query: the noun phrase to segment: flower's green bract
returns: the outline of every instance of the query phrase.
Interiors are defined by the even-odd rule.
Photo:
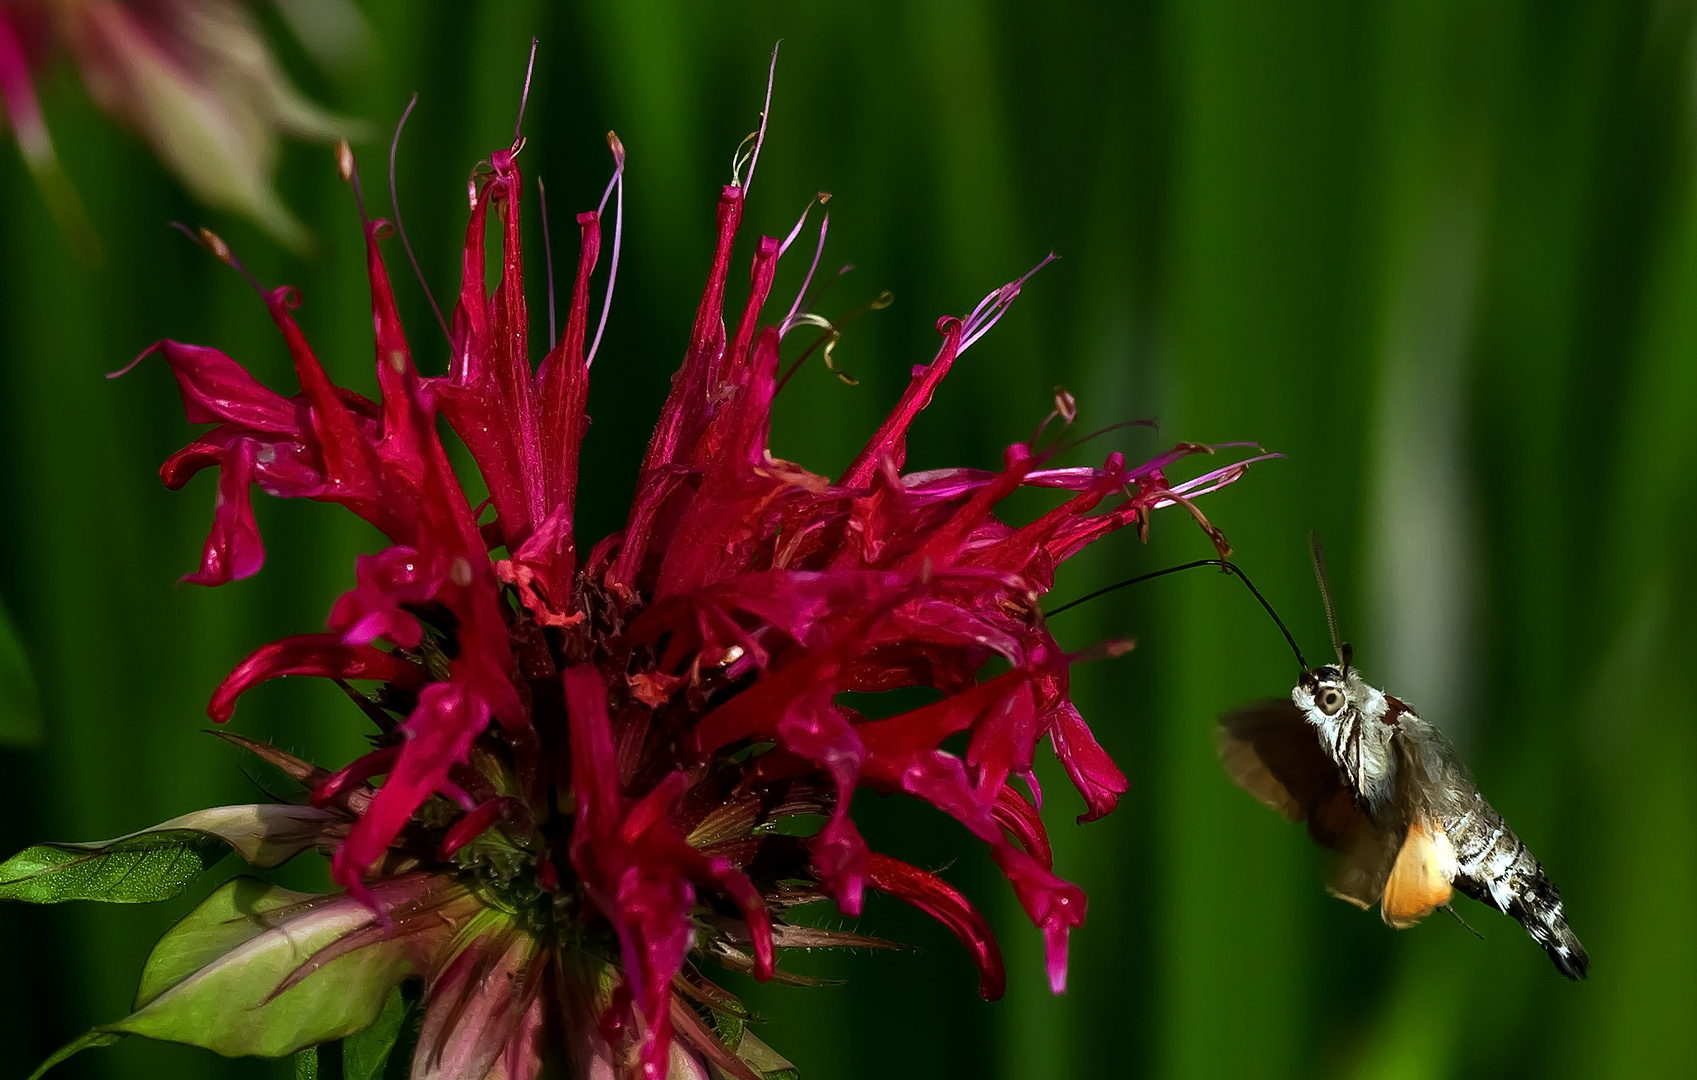
[[[135,1011],[125,1019],[99,1027],[53,1056],[35,1076],[82,1049],[108,1044],[130,1034],[202,1047],[229,1056],[249,1055],[277,1057],[366,1030],[384,1015],[398,984],[417,972],[415,958],[435,940],[426,934],[377,935],[359,947],[340,952],[322,966],[299,977],[315,954],[378,922],[371,910],[344,896],[320,897],[291,892],[244,876],[226,883],[163,937],[146,964]],[[376,1064],[367,1075],[379,1075],[388,1048],[372,1046],[365,1056]],[[452,934],[451,920],[443,918],[437,938]]]

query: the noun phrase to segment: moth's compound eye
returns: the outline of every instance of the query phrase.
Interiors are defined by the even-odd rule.
[[[1322,713],[1328,716],[1333,716],[1342,708],[1345,702],[1345,694],[1336,686],[1323,686],[1316,691],[1314,699],[1316,705]]]

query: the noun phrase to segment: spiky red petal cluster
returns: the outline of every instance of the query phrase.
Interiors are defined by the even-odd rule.
[[[265,298],[293,356],[302,391],[287,399],[265,388],[222,352],[166,340],[155,346],[177,375],[190,421],[216,426],[165,463],[161,475],[173,489],[210,464],[220,466],[218,510],[195,582],[214,585],[256,573],[263,558],[248,491],[339,502],[383,530],[393,546],[358,561],[355,587],[334,606],[329,633],[296,637],[259,649],[216,691],[210,712],[222,722],[248,686],[286,673],[381,681],[410,706],[397,738],[319,786],[320,801],[375,775],[388,776],[334,858],[336,880],[364,896],[366,876],[425,801],[440,793],[466,807],[446,847],[514,814],[569,814],[568,826],[536,867],[545,888],[574,883],[616,934],[629,984],[620,990],[654,1076],[666,1059],[672,983],[694,941],[690,913],[699,889],[733,903],[746,920],[757,976],[774,967],[768,898],[754,882],[761,840],[711,843],[713,816],[742,814],[748,791],[796,782],[830,817],[804,846],[802,867],[846,912],[858,913],[868,883],[935,915],[972,949],[987,997],[1000,994],[1005,976],[995,941],[980,914],[940,877],[868,850],[848,813],[856,786],[907,792],[933,804],[983,838],[1048,944],[1053,989],[1063,989],[1067,934],[1085,918],[1084,893],[1057,876],[1037,808],[1009,784],[1031,776],[1035,746],[1045,736],[1087,803],[1086,821],[1110,812],[1128,785],[1068,699],[1068,663],[1037,609],[1057,565],[1097,538],[1237,478],[1242,462],[1174,486],[1162,470],[1201,447],[1186,445],[1138,467],[1111,453],[1100,468],[1045,468],[1029,445],[1012,445],[999,472],[955,469],[903,474],[906,431],[958,357],[1012,303],[1024,278],[990,294],[967,318],[939,320],[942,346],[843,476],[833,481],[770,454],[768,432],[784,330],[759,322],[785,243],[762,237],[754,256],[749,297],[728,336],[721,310],[746,187],[722,190],[713,260],[688,347],[643,462],[626,527],[581,554],[572,520],[590,370],[584,354],[590,281],[600,250],[600,215],[580,214],[580,256],[565,331],[534,372],[529,361],[519,230],[521,181],[514,150],[496,153],[475,192],[446,376],[425,378],[415,370],[377,244],[385,224],[366,221],[380,404],[331,384],[290,315],[293,293],[279,288]],[[494,519],[480,527],[434,431],[439,412],[467,443],[489,488]],[[505,737],[523,792],[497,797],[467,764],[474,743],[492,730]],[[885,719],[867,719],[838,701],[843,692],[879,692],[930,686],[941,699]],[[1071,492],[1061,505],[1021,528],[997,520],[995,506],[1021,485]],[[501,221],[501,276],[491,294],[484,281],[484,238],[492,206]],[[424,622],[453,644],[426,658]],[[966,732],[964,758],[940,748]],[[993,657],[1009,670],[979,681]]]

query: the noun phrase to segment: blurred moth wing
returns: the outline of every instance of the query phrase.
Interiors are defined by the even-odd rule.
[[[1329,758],[1316,733],[1290,699],[1267,699],[1223,716],[1216,732],[1216,747],[1228,775],[1240,787],[1290,821],[1304,823],[1313,841],[1340,855],[1327,880],[1328,892],[1365,910],[1379,901],[1403,842],[1401,830],[1377,827],[1359,805],[1356,796],[1347,786],[1337,765]]]
[[[1300,712],[1288,699],[1267,699],[1224,716],[1216,732],[1216,747],[1227,771],[1238,785],[1292,822],[1308,821],[1312,810],[1335,791],[1342,790],[1336,766],[1328,759]]]
[[[1364,815],[1360,815],[1364,826],[1355,844],[1341,855],[1325,882],[1328,894],[1367,911],[1381,899],[1402,845],[1396,832],[1389,829],[1373,828]],[[1344,798],[1353,808],[1353,801],[1345,794]]]

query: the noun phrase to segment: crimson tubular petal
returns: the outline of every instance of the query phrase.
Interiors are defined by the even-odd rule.
[[[1140,466],[1113,452],[1099,467],[1052,468],[1032,446],[1012,444],[999,469],[904,472],[908,431],[965,349],[1007,310],[1026,278],[990,293],[968,319],[939,319],[941,344],[846,471],[834,480],[773,455],[768,440],[782,326],[761,321],[785,245],[768,236],[755,243],[749,290],[728,333],[723,304],[747,189],[733,184],[719,193],[717,239],[685,353],[639,469],[625,528],[590,545],[576,535],[575,499],[588,420],[587,320],[602,236],[598,211],[579,214],[580,250],[564,331],[535,370],[529,362],[520,221],[523,186],[514,144],[476,176],[446,374],[420,376],[403,332],[379,244],[386,223],[363,219],[374,323],[376,401],[331,384],[293,318],[292,290],[261,291],[290,351],[300,389],[288,397],[265,387],[220,351],[166,340],[152,347],[176,376],[189,420],[213,425],[161,468],[169,487],[216,466],[219,498],[195,583],[218,584],[257,573],[264,556],[249,491],[340,503],[384,532],[390,546],[361,559],[324,632],[262,646],[219,686],[208,711],[221,723],[255,683],[287,674],[377,682],[365,710],[379,721],[376,749],[328,778],[314,794],[357,815],[333,855],[335,880],[373,905],[387,875],[439,859],[451,874],[487,873],[558,947],[603,955],[619,974],[590,1032],[588,1058],[662,1078],[673,1038],[716,1062],[673,996],[692,953],[770,978],[776,926],[793,903],[827,896],[857,914],[867,887],[892,894],[943,921],[973,953],[987,998],[1006,982],[998,946],[982,916],[943,878],[870,851],[849,814],[857,787],[909,794],[954,818],[987,845],[1047,944],[1052,987],[1064,988],[1068,934],[1084,922],[1084,893],[1058,876],[1038,808],[1009,785],[1032,778],[1037,745],[1046,739],[1085,801],[1084,821],[1109,813],[1128,785],[1069,699],[1069,662],[1038,608],[1059,564],[1099,538],[1179,502],[1220,542],[1192,499],[1242,475],[1229,466],[1188,485],[1168,482],[1167,469],[1209,448],[1186,443]],[[481,526],[436,434],[438,414],[464,439],[488,488],[493,517]],[[1061,488],[1065,500],[1022,527],[1002,522],[997,507],[1020,487]],[[870,720],[844,699],[918,686],[937,694],[934,702]],[[551,989],[516,997],[513,1031],[539,1031],[531,1015]],[[798,814],[825,819],[812,837],[772,827]],[[499,280],[485,281],[485,237],[498,244]],[[467,975],[457,968],[431,984],[463,996]],[[564,992],[553,1004],[579,1017],[589,999]],[[510,954],[532,980],[532,951],[513,943]]]

